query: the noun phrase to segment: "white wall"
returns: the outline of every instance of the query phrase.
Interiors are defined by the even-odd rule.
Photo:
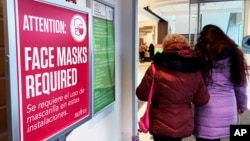
[[[196,32],[195,29],[196,26],[193,25],[196,25],[197,24],[196,19],[197,18],[191,18],[190,21],[190,25],[191,25],[190,28],[189,30],[189,17],[189,15],[188,14],[186,15],[179,15],[175,16],[175,23],[174,30],[172,30],[176,33],[183,34],[188,34],[189,32],[189,31],[190,29],[190,32],[190,33],[194,33]]]
[[[227,31],[228,23],[230,17],[230,13],[205,13],[203,14],[202,15],[202,27],[208,24],[214,24],[220,27],[223,31]]]
[[[190,34],[191,33],[195,33],[198,31],[196,31],[197,19],[192,17],[191,16],[190,23],[190,29],[189,28],[189,16],[188,14],[186,15],[179,15],[175,16],[175,26],[174,31],[175,33],[184,34],[188,34],[190,30]],[[224,22],[229,20],[230,13],[206,13],[208,14],[203,14],[202,19],[202,26],[206,25],[207,24],[215,24],[221,27],[222,27],[223,30],[226,31],[226,29],[228,22]]]
[[[120,40],[120,44],[119,46],[121,50],[120,55],[121,59],[120,63],[121,67],[121,71],[119,73],[121,76],[121,104],[122,106],[120,110],[122,111],[121,114],[121,119],[122,137],[122,141],[130,141],[131,139],[131,135],[135,133],[136,129],[135,125],[137,125],[137,102],[135,98],[135,86],[137,78],[135,71],[137,67],[136,59],[138,55],[137,56],[137,51],[138,47],[136,46],[135,46],[138,38],[137,25],[137,1],[133,0],[119,0],[121,5],[120,6],[120,15],[119,13],[120,18],[118,22],[116,23],[120,25],[121,30],[118,34],[122,35],[121,36],[119,42]]]

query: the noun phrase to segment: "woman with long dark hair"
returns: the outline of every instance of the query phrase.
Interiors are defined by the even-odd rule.
[[[196,108],[195,119],[195,126],[194,133],[197,141],[218,141],[222,138],[228,137],[230,133],[230,125],[233,125],[237,123],[237,114],[243,114],[247,109],[247,94],[246,90],[247,84],[247,65],[244,56],[243,52],[239,49],[237,44],[229,37],[218,27],[210,24],[205,26],[202,30],[195,46],[195,50],[200,59],[202,63],[202,74],[208,89],[210,96],[210,100],[206,105]]]

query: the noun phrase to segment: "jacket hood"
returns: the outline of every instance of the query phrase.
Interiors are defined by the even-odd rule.
[[[170,52],[172,53],[166,53],[162,52],[164,53],[157,53],[154,57],[153,61],[155,65],[163,67],[167,69],[169,69],[184,72],[195,72],[201,69],[201,63],[198,58],[193,56],[192,57],[188,56],[190,57],[181,56],[176,53]]]

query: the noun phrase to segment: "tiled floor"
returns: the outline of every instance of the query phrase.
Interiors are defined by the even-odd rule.
[[[139,84],[141,80],[144,75],[144,74],[146,70],[150,64],[150,62],[147,62],[143,63],[138,63],[138,82]],[[250,125],[250,113],[248,110],[244,115],[240,116],[240,124],[246,124]],[[146,107],[146,102],[138,101],[138,119],[140,118],[144,111]],[[150,134],[145,134],[141,133],[140,136],[140,141],[153,141],[153,140]],[[194,137],[192,136],[187,138],[185,138],[181,141],[195,141]],[[250,87],[248,87],[248,96],[250,99]],[[227,139],[223,139],[222,141],[229,141],[229,139],[225,138]],[[250,101],[249,99],[248,106],[250,110]]]

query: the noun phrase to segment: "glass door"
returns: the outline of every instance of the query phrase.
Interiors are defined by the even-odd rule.
[[[210,1],[212,0],[190,0],[189,13],[189,19],[190,25],[189,29],[190,37],[189,35],[190,42],[196,42],[199,33],[203,27],[204,26],[208,24],[213,24],[218,26],[232,39],[240,46],[241,46],[242,37],[243,35],[244,13],[244,1],[242,0],[233,1],[229,0],[222,1],[220,0],[213,0],[213,2]]]

